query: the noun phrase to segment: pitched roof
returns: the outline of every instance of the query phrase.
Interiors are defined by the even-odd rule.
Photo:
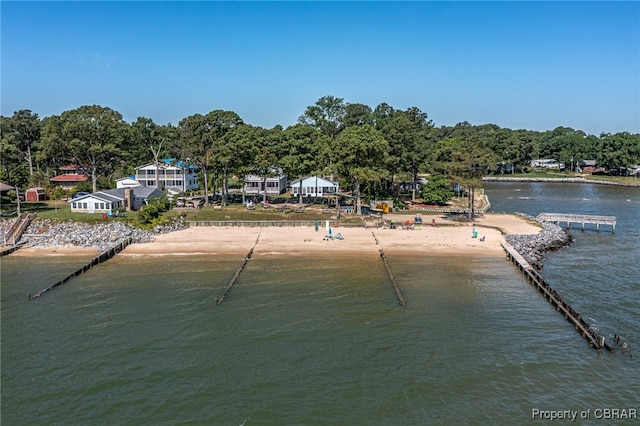
[[[62,174],[64,175],[59,175],[49,179],[51,180],[49,181],[58,182],[73,182],[84,181],[88,180],[88,176],[83,174]]]
[[[312,176],[302,179],[302,187],[325,187],[338,186],[338,184],[319,177]],[[300,179],[296,179],[290,183],[290,187],[300,186]]]
[[[69,201],[70,202],[74,202],[88,198],[96,198],[105,201],[113,202],[114,201],[121,201],[125,199],[125,194],[126,188],[117,188],[115,189],[110,189],[99,191],[95,193],[85,195]],[[134,198],[148,199],[149,198],[156,198],[162,196],[163,192],[155,188],[134,187],[136,188],[131,188]]]
[[[141,166],[136,167],[136,170],[161,168],[164,169],[179,169],[192,171],[197,168],[195,165],[188,165],[184,161],[171,158],[167,159],[160,160],[158,164],[151,162]]]
[[[2,182],[0,182],[0,191],[4,192],[6,191],[15,190],[15,187],[4,183]]]
[[[133,192],[134,198],[140,198],[145,199],[150,198],[159,197],[163,195],[162,191],[156,188],[152,187],[133,187],[135,188],[130,188]],[[102,193],[122,199],[126,198],[125,195],[126,188],[118,188],[114,189],[110,189],[101,191],[95,194]]]

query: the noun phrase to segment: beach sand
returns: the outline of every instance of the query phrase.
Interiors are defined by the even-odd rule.
[[[410,230],[377,228],[331,227],[333,234],[341,233],[345,239],[325,239],[326,231],[325,224],[321,223],[318,231],[313,227],[195,227],[158,236],[153,243],[128,245],[119,255],[237,254],[244,256],[255,246],[252,257],[303,256],[346,256],[379,255],[379,247],[387,254],[422,254],[472,256],[505,256],[500,244],[504,241],[503,234],[536,234],[542,229],[539,225],[512,215],[487,214],[471,223],[452,221],[440,218],[436,219],[436,226],[432,226],[430,217],[418,229]],[[413,216],[393,215],[395,221],[413,220]],[[478,232],[478,238],[472,238],[473,226]]]
[[[317,232],[314,227],[194,227],[157,236],[155,242],[131,244],[118,255],[165,255],[218,254],[246,256],[250,249],[255,246],[252,257],[303,256],[360,256],[379,255],[379,248],[383,249],[385,254],[393,254],[471,256],[505,256],[500,244],[504,241],[503,234],[536,234],[542,229],[538,224],[513,215],[505,214],[486,214],[472,222],[460,222],[433,216],[424,216],[425,223],[413,230],[392,229],[330,226],[334,234],[341,233],[345,239],[325,239],[326,232],[325,223],[321,223]],[[94,248],[67,246],[23,248],[13,253],[12,256],[95,256],[100,253]],[[394,215],[389,217],[398,222],[414,219],[412,215]],[[472,238],[473,226],[478,232],[478,238]],[[432,226],[431,220],[436,217],[436,226]]]

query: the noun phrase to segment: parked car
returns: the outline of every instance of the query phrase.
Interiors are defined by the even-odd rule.
[[[78,192],[72,195],[72,199],[74,199],[87,195],[89,195],[89,192],[80,191],[82,192]]]

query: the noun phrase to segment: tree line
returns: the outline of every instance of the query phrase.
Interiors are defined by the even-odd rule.
[[[250,173],[267,177],[281,170],[290,180],[315,174],[336,176],[344,190],[351,190],[355,195],[380,196],[397,194],[403,183],[415,182],[419,174],[427,174],[465,185],[475,185],[483,174],[495,172],[497,163],[509,164],[515,171],[528,171],[531,159],[553,158],[572,166],[579,160],[595,160],[598,166],[607,169],[621,169],[640,163],[640,135],[623,132],[613,134],[589,135],[580,130],[564,127],[546,131],[514,130],[491,124],[475,125],[465,122],[452,126],[436,126],[420,108],[397,109],[385,103],[372,108],[364,104],[345,102],[343,98],[325,96],[306,108],[293,126],[267,129],[246,123],[233,111],[217,110],[185,117],[176,125],[161,125],[144,116],[128,124],[119,112],[104,106],[84,106],[42,119],[30,110],[17,111],[10,117],[0,116],[0,180],[13,186],[48,186],[50,178],[58,173],[59,167],[73,163],[85,168],[90,176],[91,190],[113,187],[113,180],[134,173],[135,167],[165,158],[179,158],[198,166],[206,196],[213,188],[221,189],[224,198],[228,192],[229,178]]]

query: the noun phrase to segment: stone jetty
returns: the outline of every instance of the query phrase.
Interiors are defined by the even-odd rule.
[[[534,217],[525,214],[517,213],[521,216],[540,223],[543,229],[540,233],[529,235],[506,235],[505,240],[530,264],[538,270],[542,269],[545,253],[549,251],[557,250],[569,245],[572,241],[571,236],[561,227],[552,223],[539,221]]]

